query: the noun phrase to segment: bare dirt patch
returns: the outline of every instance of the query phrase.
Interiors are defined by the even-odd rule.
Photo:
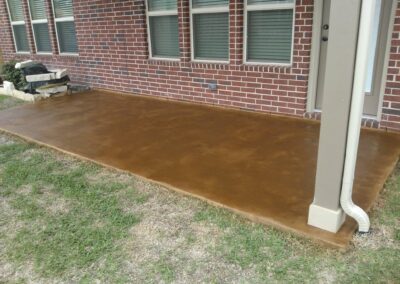
[[[227,262],[213,252],[220,237],[224,234],[223,230],[212,224],[208,224],[193,222],[194,215],[203,206],[202,202],[157,188],[152,188],[150,183],[137,182],[147,188],[142,190],[152,190],[153,194],[146,204],[135,209],[141,212],[143,217],[140,223],[131,229],[131,238],[125,245],[128,258],[125,268],[126,272],[135,281],[167,282],[171,281],[175,283],[193,283],[222,282],[237,283],[242,282],[255,272],[250,269],[243,269],[236,265]]]

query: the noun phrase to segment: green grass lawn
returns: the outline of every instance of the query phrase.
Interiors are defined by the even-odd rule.
[[[16,106],[24,103],[24,102],[18,99],[12,97],[0,95],[0,110],[1,110]]]
[[[0,282],[23,283],[75,282],[84,283],[224,283],[307,282],[332,283],[400,283],[400,169],[390,178],[372,214],[372,235],[356,236],[347,253],[325,248],[299,237],[248,221],[228,211],[208,205],[201,201],[172,192],[152,183],[138,179],[129,174],[104,168],[0,133]]]

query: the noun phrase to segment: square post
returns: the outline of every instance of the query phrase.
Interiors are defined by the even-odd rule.
[[[349,119],[357,45],[361,0],[349,0],[347,1],[331,1],[329,21],[329,30],[328,41],[321,44],[328,44],[326,57],[324,85],[323,92],[322,114],[318,154],[314,200],[310,206],[308,224],[332,232],[337,232],[344,221],[345,215],[340,206],[340,196],[342,184]]]

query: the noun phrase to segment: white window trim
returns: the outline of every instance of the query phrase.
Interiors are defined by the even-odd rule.
[[[295,13],[296,7],[295,0],[291,3],[273,3],[258,4],[248,5],[248,0],[244,0],[244,26],[243,37],[244,35],[243,44],[243,60],[244,64],[249,65],[265,65],[283,67],[291,67],[293,63],[293,56],[295,24]],[[279,10],[289,10],[291,9],[293,10],[292,31],[291,50],[290,63],[283,63],[271,61],[270,62],[264,61],[248,61],[247,56],[247,46],[248,36],[247,38],[248,27],[247,23],[248,17],[248,12],[251,11]]]
[[[38,51],[38,49],[37,45],[35,32],[34,28],[34,24],[41,24],[45,23],[48,24],[47,16],[46,19],[33,20],[32,15],[30,4],[30,2],[31,1],[27,0],[28,4],[28,8],[31,22],[31,28],[32,30],[35,47],[36,54],[41,55],[51,55],[54,53],[52,52],[42,52]]]
[[[55,13],[54,4],[54,0],[51,0],[53,16],[54,20],[54,26],[56,34],[58,51],[59,55],[68,56],[79,56],[79,53],[71,52],[61,52],[58,33],[57,24],[59,22],[74,22],[74,16],[64,17],[57,18]]]
[[[230,37],[229,32],[230,28],[229,13],[229,3],[225,6],[216,6],[218,7],[213,6],[204,8],[193,8],[192,5],[192,1],[194,0],[189,0],[190,14],[190,31],[191,53],[191,61],[193,62],[206,63],[212,63],[229,64],[230,54]],[[193,20],[193,15],[198,14],[210,14],[212,13],[228,13],[228,59],[226,60],[201,59],[196,59],[194,56],[194,43]]]
[[[9,19],[11,26],[13,38],[14,44],[15,52],[19,54],[29,54],[32,52],[28,51],[18,51],[14,30],[14,26],[23,25],[25,26],[25,30],[26,28],[26,27],[25,21],[13,21],[12,18],[9,6],[8,0],[6,0],[7,11],[8,13]],[[27,37],[28,43],[29,46],[29,37],[28,39]],[[26,36],[28,37],[28,35]]]
[[[148,0],[145,1],[146,11],[146,16],[148,45],[149,59],[150,60],[160,60],[178,62],[180,61],[180,54],[178,57],[160,56],[153,56],[152,49],[151,35],[150,22],[150,17],[165,16],[177,16],[178,18],[178,7],[174,10],[149,11],[149,7]],[[179,35],[179,30],[178,31],[178,37]],[[178,19],[178,24],[179,22],[179,17]],[[178,28],[179,29],[179,25]]]

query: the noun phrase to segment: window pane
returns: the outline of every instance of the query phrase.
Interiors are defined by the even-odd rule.
[[[73,15],[72,0],[53,0],[54,5],[54,9],[55,17],[57,18],[74,16]]]
[[[248,5],[257,4],[273,4],[280,3],[278,4],[294,3],[294,0],[248,0]]]
[[[247,61],[254,61],[282,63],[290,63],[291,56],[292,40],[293,10],[288,10],[253,11],[248,13]]]
[[[178,26],[178,16],[158,16],[156,17],[150,17],[150,25],[151,41],[152,55],[156,57],[179,57],[179,49]]]
[[[45,19],[47,18],[45,4],[44,0],[29,0],[29,4],[31,13],[32,20],[36,20]]]
[[[75,27],[74,22],[57,22],[56,24],[59,43],[60,51],[62,53],[68,52],[69,53],[77,53],[78,51],[76,36]]]
[[[227,60],[229,56],[229,18],[228,13],[214,13],[210,14],[193,14],[194,52],[194,57],[197,59],[206,59]]]
[[[149,11],[164,10],[176,10],[177,8],[177,0],[148,0],[148,9]]]
[[[13,28],[16,46],[17,47],[17,51],[21,51],[28,52],[30,51],[28,42],[26,30],[25,25],[14,25]]]
[[[34,33],[37,51],[40,52],[50,52],[52,51],[50,39],[49,34],[48,24],[46,23],[42,23],[40,24],[33,24]]]
[[[229,0],[192,0],[192,7],[195,8],[207,7],[214,6],[225,6],[229,5]]]
[[[10,16],[12,21],[24,21],[24,18],[22,4],[22,0],[8,0],[8,5],[10,13]]]

